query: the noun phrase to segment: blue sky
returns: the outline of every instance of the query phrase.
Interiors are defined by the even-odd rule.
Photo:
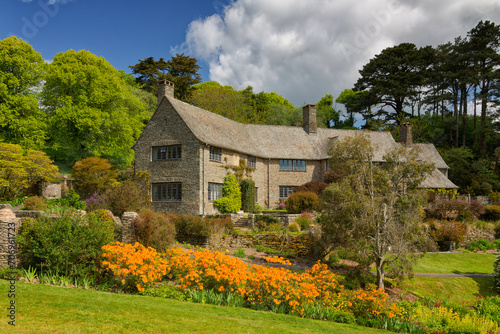
[[[326,94],[333,94],[336,98],[345,88],[352,88],[359,75],[358,70],[383,49],[404,42],[411,42],[419,46],[443,44],[465,35],[481,20],[490,20],[500,25],[500,7],[497,0],[359,0],[355,2],[344,0],[186,0],[179,1],[153,0],[3,0],[0,9],[0,40],[14,34],[27,41],[49,62],[55,54],[72,49],[79,50],[84,49],[104,58],[118,69],[130,71],[128,67],[147,57],[170,59],[177,52],[197,58],[201,68],[202,81],[212,80],[241,89],[251,84],[255,91],[277,92],[298,106],[308,103],[315,103]]]
[[[86,0],[60,1],[50,4],[48,0],[34,0],[27,2],[19,0],[9,0],[2,4],[3,9],[0,15],[0,40],[13,34],[27,41],[48,61],[56,54],[71,49],[78,50],[85,49],[108,60],[115,68],[130,72],[128,66],[136,64],[138,60],[150,57],[170,59],[172,47],[183,43],[189,23],[195,20],[220,12],[224,6],[221,1],[184,0],[180,1],[126,0],[119,1],[101,0]],[[208,67],[204,63],[202,73],[203,81],[208,80]]]

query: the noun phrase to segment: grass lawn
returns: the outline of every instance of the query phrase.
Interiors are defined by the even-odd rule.
[[[417,264],[414,268],[414,273],[445,273],[468,274],[493,274],[493,263],[497,256],[497,255],[485,253],[433,253],[431,254],[426,254],[423,258],[419,260]]]
[[[493,278],[486,278],[480,277],[476,278],[464,277],[415,277],[412,279],[405,279],[400,287],[405,290],[412,292],[415,295],[422,298],[428,298],[434,300],[446,299],[459,302],[465,301],[470,302],[474,301],[479,296],[493,296],[498,295],[495,288]]]
[[[37,284],[16,282],[16,327],[8,325],[7,311],[9,282],[0,279],[0,308],[4,314],[1,318],[0,333],[185,333],[189,332],[204,333],[354,333],[387,333],[385,331],[352,325],[339,324],[271,313],[238,308],[233,308],[182,302],[165,299],[134,295],[122,295],[78,289],[70,289]]]

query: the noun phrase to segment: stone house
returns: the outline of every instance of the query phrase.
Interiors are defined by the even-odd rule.
[[[175,99],[173,82],[161,81],[158,90],[158,107],[134,146],[135,156],[135,167],[140,170],[148,170],[151,174],[151,199],[156,210],[175,213],[204,215],[217,213],[217,209],[213,207],[213,201],[221,197],[222,184],[230,166],[238,166],[241,160],[254,169],[250,174],[256,185],[256,202],[264,208],[273,208],[292,193],[295,187],[312,180],[322,180],[324,172],[329,169],[328,150],[332,141],[355,135],[360,130],[346,130],[318,128],[316,118],[316,106],[307,104],[303,109],[303,127],[246,124],[242,124]],[[447,177],[448,167],[432,144],[412,144],[411,139],[411,125],[407,124],[401,128],[407,145],[420,147],[422,160],[434,162],[437,169],[424,183],[424,188],[457,188]],[[397,145],[390,132],[363,131],[370,139],[375,150],[374,162],[383,162],[382,157]]]

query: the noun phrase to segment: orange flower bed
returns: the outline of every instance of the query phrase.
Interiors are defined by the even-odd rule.
[[[382,290],[365,290],[351,291],[338,284],[337,275],[328,270],[327,266],[318,262],[311,269],[299,274],[284,268],[272,268],[260,265],[249,265],[237,258],[233,258],[220,252],[213,252],[208,250],[198,251],[184,251],[178,247],[166,251],[167,265],[167,275],[178,280],[182,289],[213,289],[219,291],[230,291],[238,294],[246,299],[250,303],[265,306],[273,310],[280,305],[287,312],[295,314],[302,314],[304,305],[315,303],[351,312],[356,315],[371,316],[384,315],[390,317],[397,316],[399,312],[395,304],[390,304],[387,300],[387,294]],[[280,258],[266,258],[267,262],[290,264],[287,260]]]
[[[282,312],[302,315],[306,304],[319,304],[325,307],[331,307],[350,312],[357,316],[375,316],[384,315],[388,317],[398,316],[400,313],[396,305],[388,302],[386,293],[382,290],[347,290],[338,283],[337,276],[329,270],[325,264],[318,262],[311,269],[301,273],[293,272],[285,268],[276,268],[263,265],[248,265],[239,259],[228,256],[223,253],[206,250],[200,251],[185,251],[180,248],[168,249],[165,254],[158,253],[152,248],[147,248],[138,243],[133,245],[117,242],[103,246],[103,265],[111,270],[117,279],[117,283],[127,288],[142,291],[152,283],[166,277],[177,280],[181,289],[213,289],[214,291],[235,293],[243,297],[248,303],[260,305],[273,310],[280,308]],[[290,265],[288,260],[277,257],[266,257],[266,262]]]
[[[160,281],[167,271],[167,262],[156,250],[150,247],[147,248],[137,242],[133,245],[116,242],[110,245],[106,245],[101,248],[104,250],[103,257],[107,260],[103,261],[103,266],[109,268],[117,279],[117,284],[130,289],[135,289],[143,291],[145,287],[149,287],[152,282]]]

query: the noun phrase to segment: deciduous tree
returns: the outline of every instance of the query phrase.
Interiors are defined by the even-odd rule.
[[[409,151],[402,147],[391,152],[383,158],[387,162],[382,166],[376,166],[373,162],[373,149],[365,136],[361,135],[334,142],[329,152],[333,169],[339,167],[346,171],[346,176],[340,180],[329,185],[323,192],[325,207],[322,224],[322,233],[323,241],[333,247],[343,247],[349,250],[353,260],[365,265],[366,270],[369,264],[375,262],[377,273],[377,286],[384,289],[384,279],[387,270],[396,276],[406,273],[410,273],[415,259],[421,252],[425,252],[430,244],[426,235],[419,227],[421,216],[420,210],[423,200],[421,193],[413,189],[432,168],[424,163],[416,163],[416,151]]]
[[[87,51],[78,51],[70,50],[63,53],[57,54],[49,66],[42,95],[45,107],[50,116],[51,122],[51,134],[50,147],[57,159],[69,164],[89,156],[109,158],[115,165],[124,167],[128,166],[133,158],[132,146],[140,134],[146,120],[149,116],[145,105],[128,87],[126,78],[103,58],[94,55]]]
[[[45,113],[39,108],[37,94],[43,78],[46,65],[40,53],[36,52],[28,43],[15,37],[10,37],[0,41],[0,141],[19,144],[26,148],[39,149],[44,144],[46,137],[46,120]]]

